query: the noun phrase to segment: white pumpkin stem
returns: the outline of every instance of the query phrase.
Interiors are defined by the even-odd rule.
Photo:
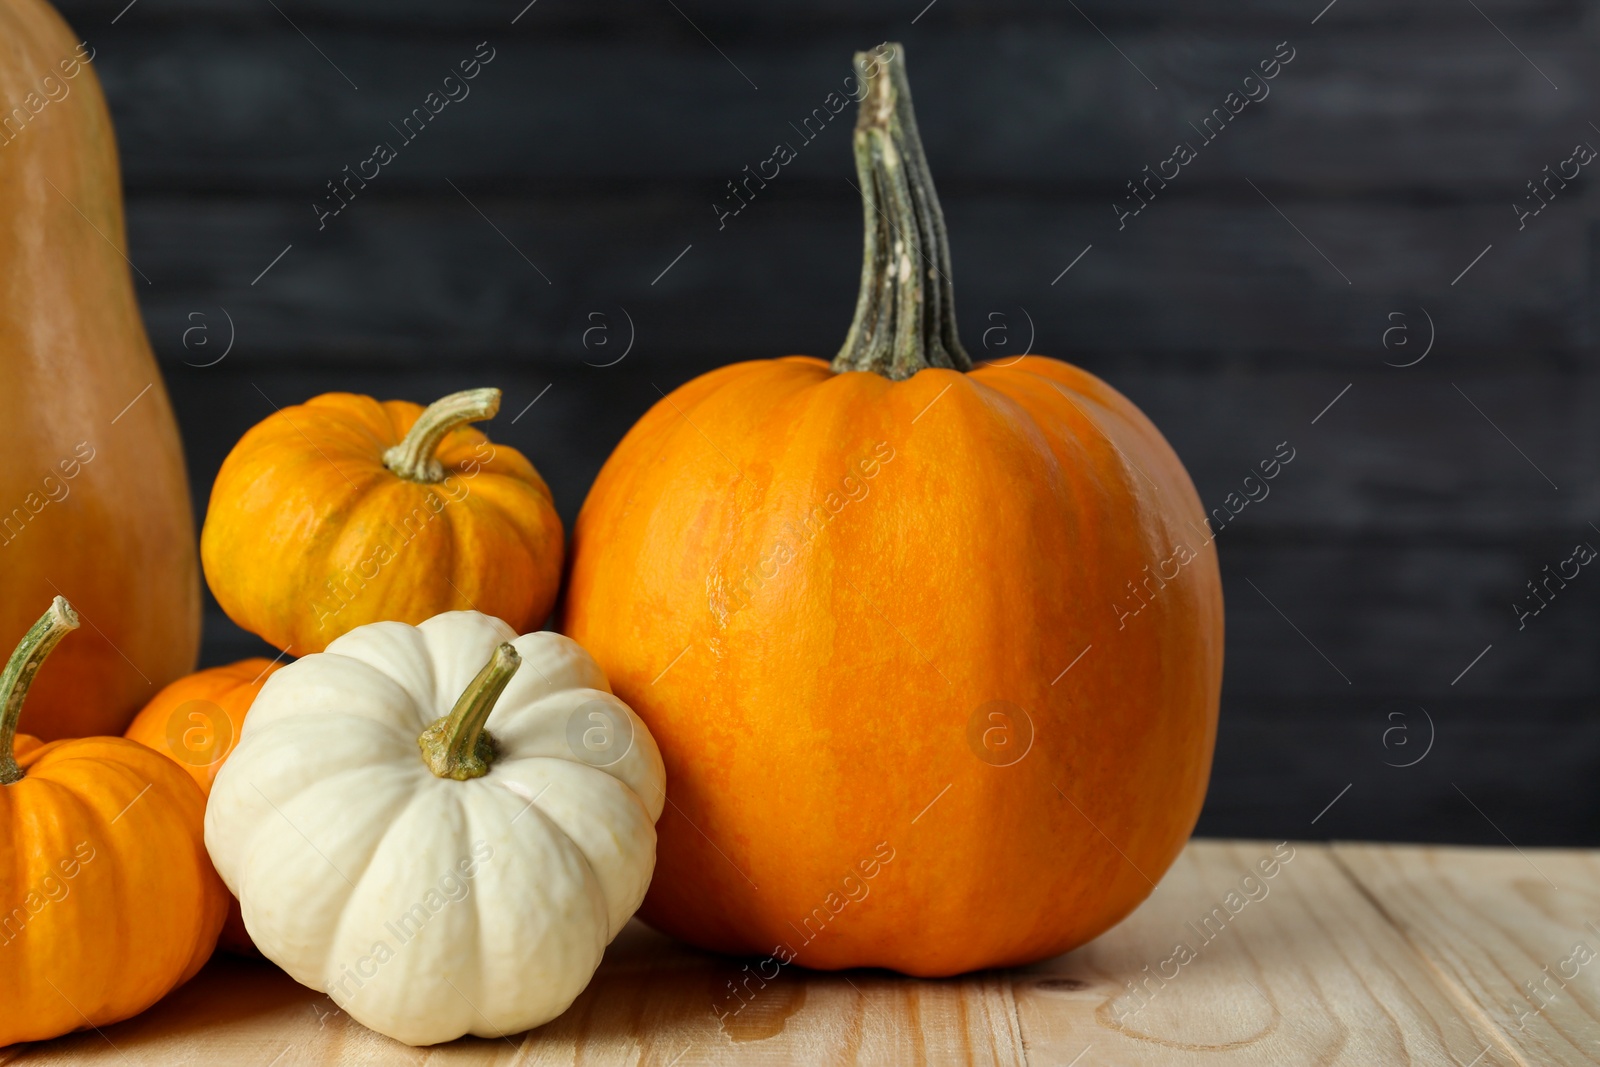
[[[864,255],[858,302],[847,337],[832,364],[833,371],[871,371],[895,380],[905,379],[930,366],[968,371],[973,366],[959,339],[954,311],[950,256],[944,219],[919,136],[912,105],[902,43],[887,43],[872,51],[856,53],[853,61],[863,87],[853,145],[863,205]]]
[[[45,613],[27,632],[17,646],[0,676],[0,785],[9,785],[24,777],[24,773],[17,764],[14,753],[15,738],[23,705],[34,677],[49,654],[65,635],[79,626],[79,618],[69,602],[57,595]]]
[[[402,441],[386,450],[383,456],[384,465],[395,474],[412,481],[436,484],[445,478],[445,470],[435,455],[446,434],[461,426],[492,418],[499,410],[502,393],[498,388],[481,388],[454,393],[435,402],[425,409]]]
[[[458,780],[481,777],[487,774],[495,755],[494,739],[485,731],[485,725],[496,703],[521,663],[520,655],[510,643],[501,643],[489,661],[462,693],[450,714],[437,720],[426,729],[418,740],[424,761],[436,776]]]

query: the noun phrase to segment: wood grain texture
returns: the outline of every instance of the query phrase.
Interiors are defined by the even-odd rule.
[[[145,298],[151,338],[170,367],[215,357],[182,345],[198,311],[226,338],[219,307],[230,309],[240,342],[231,362],[256,366],[297,358],[347,366],[380,359],[394,366],[604,363],[609,357],[581,347],[593,311],[605,313],[621,336],[624,307],[637,327],[637,358],[659,372],[697,373],[732,360],[835,352],[850,322],[860,255],[859,206],[842,172],[828,190],[774,186],[719,231],[711,206],[716,191],[667,188],[636,196],[508,197],[465,184],[469,204],[440,178],[427,199],[359,196],[319,233],[312,184],[302,197],[144,197],[131,202],[129,223],[134,262],[155,281]],[[1415,368],[1533,373],[1572,368],[1593,327],[1585,314],[1589,241],[1583,201],[1558,202],[1519,235],[1509,201],[1416,207],[1299,198],[1268,182],[1269,204],[1240,177],[1220,195],[1159,198],[1119,233],[1111,195],[1048,199],[946,192],[959,320],[975,359],[1014,355],[1034,336],[1034,350],[1109,373],[1206,371],[1218,387],[1237,385],[1222,370],[1384,369],[1421,355],[1433,320],[1437,354]],[[1417,348],[1384,348],[1385,329],[1406,322]],[[1496,246],[1457,287],[1450,283],[1492,240]],[[1333,395],[1307,399],[1307,424]],[[290,244],[294,247],[257,282],[251,283]]]
[[[824,973],[788,970],[748,993],[742,1011],[727,1014],[729,984],[748,977],[743,963],[685,948],[634,922],[615,941],[593,983],[566,1014],[543,1028],[502,1040],[470,1038],[424,1050],[410,1049],[354,1024],[329,1001],[262,962],[218,957],[201,976],[140,1017],[103,1030],[0,1051],[0,1064],[395,1063],[532,1064],[1021,1064],[1141,1067],[1351,1065],[1489,1067],[1593,1063],[1600,1046],[1592,972],[1587,970],[1523,1033],[1508,1027],[1503,1006],[1518,999],[1517,981],[1568,955],[1572,940],[1600,941],[1582,925],[1600,918],[1600,863],[1592,854],[1539,852],[1530,859],[1568,888],[1550,891],[1525,857],[1512,850],[1296,846],[1269,878],[1259,865],[1287,854],[1270,843],[1195,841],[1146,904],[1121,925],[1083,949],[1032,967],[924,982],[875,971]],[[1175,943],[1191,945],[1194,959],[1171,966]]]
[[[1380,826],[1394,836],[1411,836],[1469,845],[1505,845],[1495,825],[1525,848],[1599,834],[1600,787],[1591,771],[1600,761],[1600,730],[1590,698],[1521,700],[1511,705],[1496,697],[1456,696],[1441,702],[1426,695],[1361,692],[1296,702],[1294,715],[1285,713],[1285,701],[1271,694],[1224,697],[1230,712],[1222,717],[1213,774],[1214,786],[1200,824],[1203,833],[1219,836],[1271,829],[1286,837],[1313,832],[1343,838]],[[1560,787],[1564,817],[1556,821],[1548,798],[1555,782],[1575,784]],[[1493,825],[1461,797],[1457,785],[1493,820]],[[1438,729],[1430,752],[1426,709]],[[1262,797],[1270,798],[1270,811],[1262,812]]]
[[[1517,1064],[1592,1065],[1600,1058],[1600,862],[1591,852],[1481,850],[1350,845],[1335,845],[1332,857],[1357,880],[1368,897],[1428,962],[1441,982],[1493,1032],[1497,1042]]]
[[[504,28],[529,4],[496,0],[463,0],[447,9],[423,0],[287,0],[278,6],[303,25],[383,22],[408,29],[437,26]],[[1205,0],[1177,6],[1166,0],[1084,0],[1076,6],[1099,24],[1305,25],[1317,12],[1298,0]],[[806,4],[775,7],[752,19],[750,6],[737,0],[697,0],[687,10],[703,25],[747,34],[764,25],[804,26],[850,24],[875,27],[910,20],[918,10],[897,0],[811,0]],[[663,5],[647,0],[620,0],[606,5],[549,5],[517,20],[514,30],[525,34],[598,25],[622,27],[663,16]],[[1339,24],[1406,24],[1425,19],[1429,25],[1456,25],[1480,18],[1476,13],[1429,0],[1398,0],[1382,7],[1356,5],[1340,15]],[[1011,19],[1059,19],[1062,5],[1051,0],[992,0],[976,10],[943,3],[918,23],[981,23],[996,17]],[[1574,18],[1583,9],[1579,0],[1477,0],[1479,6],[1502,24],[1511,26]],[[150,21],[231,18],[243,22],[251,17],[250,10],[224,0],[175,0],[144,14]],[[115,0],[67,0],[61,7],[88,25],[109,22],[126,5]]]
[[[722,38],[737,66],[705,62],[704,40],[664,5],[619,33],[521,36],[464,27],[406,37],[341,23],[322,27],[318,41],[327,63],[270,7],[252,34],[204,21],[175,25],[124,20],[100,62],[123,140],[125,176],[133,192],[205,187],[235,192],[316,191],[386,139],[403,155],[376,183],[387,189],[431,188],[445,177],[526,192],[604,181],[695,181],[709,200],[786,141],[799,155],[782,169],[781,184],[849,173],[848,110],[842,96],[850,54],[878,39],[867,29],[834,28]],[[943,192],[967,187],[1116,190],[1187,140],[1201,153],[1176,186],[1266,175],[1323,192],[1429,190],[1506,200],[1586,135],[1587,44],[1557,23],[1518,27],[1517,42],[1538,70],[1480,20],[1401,35],[1388,26],[1349,30],[1330,25],[1128,28],[1115,35],[1122,57],[1086,22],[923,24],[906,46],[919,109],[930,163]],[[486,36],[496,56],[410,147],[393,130]],[[1211,144],[1194,128],[1278,48],[1293,57]],[[596,69],[627,70],[629,77],[592,78]]]
[[[1033,1062],[1066,1063],[1089,1047],[1083,1063],[1263,1065],[1315,1064],[1392,1065],[1471,1063],[1487,1043],[1487,1030],[1468,1015],[1391,925],[1320,848],[1298,845],[1273,878],[1261,878],[1256,864],[1275,855],[1270,844],[1196,842],[1134,918],[1090,945],[1016,976],[1018,1011]],[[1226,898],[1252,873],[1258,901],[1239,894],[1240,911],[1225,923],[1207,916],[1232,909]],[[1186,964],[1169,963],[1179,943],[1192,948],[1196,957]],[[1516,1062],[1490,1052],[1477,1066]],[[1129,983],[1143,983],[1144,997],[1128,989]]]

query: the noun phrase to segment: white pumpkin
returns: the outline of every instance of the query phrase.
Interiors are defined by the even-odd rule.
[[[245,926],[260,951],[300,982],[328,993],[342,1010],[368,1027],[415,1046],[466,1035],[501,1036],[542,1024],[563,1012],[588,984],[607,945],[638,907],[650,882],[665,784],[661,756],[645,725],[610,690],[602,671],[576,642],[548,631],[518,637],[504,622],[475,611],[441,614],[415,627],[391,621],[358,627],[268,680],[249,712],[237,747],[216,778],[206,813],[206,843],[218,871],[241,902]]]

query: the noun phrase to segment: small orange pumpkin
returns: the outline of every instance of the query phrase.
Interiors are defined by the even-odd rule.
[[[415,624],[445,611],[471,608],[501,618],[521,633],[537,629],[552,610],[561,576],[564,534],[548,488],[531,463],[512,447],[494,445],[469,423],[492,417],[499,409],[499,389],[479,389],[453,394],[428,407],[336,392],[276,412],[246,433],[226,458],[215,481],[200,541],[204,574],[217,601],[236,623],[296,657],[322,651],[333,639],[360,625],[385,619]]]
[[[191,776],[207,797],[215,777],[239,739],[247,713],[266,680],[287,663],[258,657],[196,672],[167,685],[138,714],[124,736],[171,758]],[[244,926],[238,900],[232,898],[219,942],[219,947],[245,956],[258,954]]]
[[[0,825],[8,843],[0,875],[0,945],[5,963],[0,969],[0,1046],[52,1037],[88,1026],[102,1026],[136,1015],[195,974],[211,955],[226,913],[228,892],[211,865],[203,842],[204,797],[191,778],[168,759],[124,738],[98,737],[45,743],[15,732],[28,686],[52,647],[79,623],[71,606],[60,596],[23,638],[0,677]]]
[[[1217,561],[1196,491],[1170,445],[1129,400],[1083,369],[1031,354],[973,368],[955,331],[945,230],[912,115],[899,44],[855,57],[864,89],[854,142],[866,223],[865,266],[855,320],[833,365],[804,356],[733,364],[686,383],[643,415],[601,470],[576,523],[562,630],[586,647],[659,742],[669,782],[655,874],[640,916],[666,932],[703,947],[825,968],[880,966],[926,976],[1033,961],[1079,946],[1130,913],[1180,852],[1201,809],[1209,774],[1221,688],[1223,609]]]

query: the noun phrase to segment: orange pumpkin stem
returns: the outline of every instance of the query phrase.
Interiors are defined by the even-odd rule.
[[[494,741],[484,728],[496,703],[521,663],[520,655],[510,643],[501,643],[490,660],[467,687],[450,713],[431,724],[417,740],[424,760],[435,775],[460,781],[486,775],[495,755]]]
[[[901,43],[886,43],[871,52],[856,53],[853,61],[863,86],[853,144],[863,206],[864,252],[860,294],[850,330],[831,367],[836,371],[871,371],[899,381],[930,366],[969,371],[972,362],[960,342],[954,311],[950,256],[945,224],[916,125]]]
[[[15,737],[23,705],[34,676],[49,654],[65,635],[79,626],[79,618],[71,606],[62,596],[56,596],[43,616],[30,628],[16,647],[0,677],[0,785],[10,785],[25,776],[14,757]]]
[[[403,440],[384,452],[383,462],[390,471],[408,480],[426,483],[436,483],[445,479],[445,472],[435,453],[447,434],[461,426],[491,418],[499,411],[502,392],[496,388],[479,388],[451,394],[429,405],[419,416]]]

